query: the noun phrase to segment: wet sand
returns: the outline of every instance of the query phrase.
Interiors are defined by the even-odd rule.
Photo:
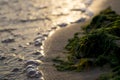
[[[42,37],[45,37],[41,34],[48,32],[52,27],[56,27],[59,24],[64,23],[68,23],[71,21],[75,21],[75,20],[80,18],[81,16],[81,11],[77,11],[75,12],[70,10],[73,9],[76,7],[80,7],[81,6],[77,3],[80,3],[80,0],[74,0],[76,1],[69,0],[59,0],[57,4],[56,5],[56,0],[13,0],[0,0],[0,66],[0,80],[32,80],[34,79],[29,79],[24,71],[25,69],[24,65],[27,59],[28,60],[37,60],[41,61],[41,53],[40,55],[32,54],[38,51],[40,51],[43,49],[39,46],[41,45],[37,46],[34,45],[35,41],[35,39],[42,35]],[[39,71],[41,71],[41,64],[39,67]],[[68,3],[71,1],[74,3],[72,4]],[[69,20],[68,18],[69,16]]]
[[[97,68],[89,70],[88,70],[81,72],[75,72],[69,71],[61,72],[56,70],[54,66],[53,67],[54,62],[52,62],[52,58],[53,59],[58,56],[64,58],[66,56],[65,51],[65,49],[64,48],[67,43],[68,39],[72,38],[74,34],[74,33],[79,32],[81,32],[81,36],[82,36],[82,32],[81,27],[85,25],[86,23],[83,22],[82,24],[78,24],[70,25],[66,28],[63,28],[55,32],[55,34],[54,34],[49,38],[45,41],[45,52],[46,58],[43,65],[43,71],[45,80],[97,80],[95,79],[101,75],[99,74],[101,74],[105,73],[109,71],[109,69],[101,68]],[[94,14],[97,14],[103,9],[107,8],[108,6],[112,6],[112,9],[116,11],[118,13],[120,12],[119,9],[118,4],[120,1],[117,0],[116,2],[112,1],[108,1],[103,0],[99,1],[102,3],[98,3],[94,2],[96,3],[95,5],[91,5],[89,8],[93,9],[93,11],[97,12]]]
[[[90,69],[83,72],[75,72],[69,71],[63,72],[57,71],[55,67],[53,66],[54,62],[51,60],[58,56],[63,58],[64,56],[65,58],[66,54],[64,48],[67,43],[68,39],[72,37],[75,32],[80,31],[81,31],[80,26],[83,26],[79,24],[80,25],[72,25],[67,28],[64,28],[57,31],[49,38],[45,41],[45,53],[46,57],[45,55],[46,60],[45,58],[44,63],[42,68],[43,68],[42,70],[44,74],[43,77],[44,75],[45,80],[94,80],[101,74],[108,71],[107,69],[102,69],[98,68],[91,70]],[[82,36],[82,31],[81,34]]]
[[[0,0],[0,50],[0,80],[41,80],[38,78],[36,79],[32,78],[32,79],[27,77],[25,72],[24,71],[24,65],[26,60],[31,60],[29,59],[38,60],[43,60],[43,65],[42,63],[39,67],[40,72],[42,69],[43,77],[47,80],[93,80],[100,74],[104,72],[104,70],[96,69],[92,70],[88,70],[85,72],[79,72],[81,73],[73,72],[58,72],[53,65],[53,62],[50,60],[59,55],[63,57],[64,51],[64,47],[67,43],[67,40],[72,37],[74,33],[81,30],[80,26],[83,24],[79,23],[81,24],[76,24],[68,25],[69,27],[58,29],[54,34],[47,38],[47,39],[44,44],[45,57],[44,58],[42,57],[41,59],[41,55],[37,55],[33,54],[34,52],[39,51],[41,50],[40,46],[34,46],[34,39],[50,28],[57,25],[66,22],[64,23],[69,23],[78,19],[82,16],[81,11],[70,11],[76,7],[78,8],[81,6],[78,4],[80,0],[75,0],[73,4],[69,4],[69,0],[63,1],[61,0],[58,4],[54,3],[57,0],[39,0],[33,1],[35,0],[30,0],[28,3],[27,0],[19,0],[21,1],[15,0],[11,0],[11,2],[8,1],[10,0],[3,0],[5,1]],[[10,42],[8,43],[1,43],[5,41],[4,40],[9,38],[10,36]],[[101,10],[95,9],[92,10],[96,12],[98,11],[99,12]],[[96,7],[101,7],[101,3]],[[91,5],[89,8],[95,7]],[[119,7],[115,8],[119,11]],[[66,6],[67,10],[65,8]]]
[[[87,5],[81,0],[59,0],[56,4],[56,0],[28,0],[30,1],[24,0],[10,0],[12,1],[6,0],[0,0],[0,66],[0,80],[40,80],[41,76],[40,78],[30,78],[26,75],[28,74],[27,71],[29,69],[26,69],[25,64],[27,61],[28,60],[33,60],[41,62],[45,57],[45,59],[48,57],[44,56],[43,50],[44,51],[43,47],[43,43],[46,38],[50,33],[51,31],[55,31],[55,28],[62,27],[67,27],[65,26],[72,23],[70,22],[74,23],[74,21],[78,20],[85,16],[84,13],[89,9],[87,9],[89,5],[85,6]],[[42,64],[38,65],[40,66],[37,66],[39,72],[41,72],[42,68]],[[49,73],[49,69],[47,72]]]

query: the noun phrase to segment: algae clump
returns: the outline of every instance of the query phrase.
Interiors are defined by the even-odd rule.
[[[56,65],[57,69],[62,71],[67,70],[81,71],[86,69],[88,68],[100,66],[101,67],[107,64],[107,65],[111,66],[112,69],[114,69],[111,73],[111,75],[102,76],[97,80],[119,80],[120,78],[120,52],[120,43],[115,43],[118,41],[120,41],[120,15],[116,14],[110,7],[101,12],[101,13],[94,17],[89,25],[85,26],[84,31],[84,35],[81,37],[80,38],[78,33],[75,34],[73,38],[68,40],[68,44],[65,47],[65,48],[68,52],[68,54],[67,61],[63,61],[62,63]]]

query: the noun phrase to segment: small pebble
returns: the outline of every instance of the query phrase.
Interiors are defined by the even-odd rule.
[[[58,24],[58,26],[63,27],[65,27],[69,24],[65,23],[60,23],[62,24]]]
[[[42,77],[42,74],[38,71],[37,70],[35,78],[36,77],[37,78]]]
[[[37,67],[40,63],[37,61],[33,60],[29,60],[25,62],[25,66],[32,65],[36,65]]]
[[[37,36],[34,40],[35,41],[38,39],[42,39],[43,38],[43,34],[42,36],[41,34]]]
[[[45,39],[45,37],[41,36],[43,37],[38,37],[33,40],[35,41],[39,41],[37,40],[41,41],[44,41]]]
[[[0,60],[5,60],[7,58],[4,56],[0,56]]]
[[[22,47],[22,45],[18,45],[18,47]]]
[[[76,21],[71,23],[78,23],[83,22],[87,19],[85,18],[81,18]]]
[[[18,62],[19,60],[20,62],[24,60],[20,58],[18,58]]]
[[[42,74],[37,70],[32,68],[28,68],[27,71],[27,76],[33,78],[37,78],[42,77]]]
[[[42,33],[37,33],[37,35],[40,35]]]
[[[34,42],[34,45],[37,46],[41,46],[42,45],[42,41],[38,41],[38,40]]]
[[[21,45],[22,44],[18,45],[18,47],[25,48],[27,48],[27,46]]]
[[[45,37],[48,37],[49,33],[50,32],[48,32],[41,34]]]
[[[32,53],[35,55],[40,55],[41,53],[42,52],[37,52],[39,51]]]
[[[51,27],[51,29],[57,29],[57,27]]]
[[[6,39],[5,39],[0,42],[4,43],[10,43],[15,42],[15,39],[11,37]]]
[[[36,73],[36,70],[32,68],[28,68],[30,69],[27,69],[27,76],[30,77],[35,77]]]
[[[30,42],[26,43],[26,45],[31,45],[32,43],[33,42]]]
[[[19,68],[15,68],[11,71],[14,72],[18,72],[19,70]]]
[[[11,51],[16,51],[16,48],[11,48]]]
[[[26,70],[30,68],[36,69],[35,68],[37,67],[34,65],[28,65],[27,67],[26,65]]]

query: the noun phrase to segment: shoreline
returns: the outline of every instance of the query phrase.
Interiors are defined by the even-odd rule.
[[[79,19],[75,24],[76,19],[79,18],[81,19],[83,16],[83,22],[84,20],[85,14],[80,11],[74,11],[77,8],[72,8],[73,4],[69,3],[69,1],[59,1],[62,3],[56,5],[53,0],[53,4],[49,5],[46,4],[51,4],[46,1],[42,0],[40,0],[44,2],[42,3],[36,2],[32,2],[32,0],[29,1],[28,4],[31,4],[31,10],[26,12],[28,12],[28,14],[24,11],[29,10],[28,6],[30,6],[30,5],[24,4],[24,0],[20,1],[20,2],[16,0],[11,0],[17,2],[13,2],[5,1],[7,2],[1,1],[0,2],[0,3],[3,2],[4,5],[0,15],[1,24],[0,31],[1,40],[0,44],[0,54],[1,52],[0,59],[1,64],[0,71],[0,80],[45,80],[81,80],[92,80],[96,78],[100,74],[108,71],[108,69],[106,69],[102,70],[101,68],[97,68],[90,70],[90,69],[83,72],[71,72],[73,71],[61,72],[57,71],[55,67],[52,65],[55,63],[51,60],[57,56],[62,56],[63,58],[67,55],[65,55],[66,51],[65,51],[64,47],[67,43],[69,39],[73,37],[74,33],[82,31],[81,29],[83,25],[85,25],[90,22],[89,20],[85,22],[79,23]],[[40,65],[36,67],[39,69],[37,70],[41,72],[42,76],[39,78],[34,78],[28,77],[26,72],[25,71],[26,67],[24,66],[27,61],[29,61],[30,60],[37,61],[41,64]],[[97,8],[92,10],[96,12],[96,15],[103,8],[99,7],[103,5],[102,1],[108,1],[109,0],[101,0],[99,5],[99,1],[95,0],[94,1],[96,2],[92,3],[95,5],[91,5],[85,9],[88,9],[88,15],[90,15],[89,12],[89,8],[91,12],[93,7]],[[111,0],[110,2],[114,2],[109,4],[113,5],[117,12],[120,13],[119,9],[120,8],[115,6],[120,4]],[[66,14],[65,12],[64,14],[64,7],[66,7],[69,11],[69,7],[71,10]],[[78,5],[75,6],[81,6],[81,5],[77,3],[79,2],[79,0],[75,0],[75,4],[78,4]],[[39,13],[39,9],[41,13],[37,16],[32,13],[33,11],[35,14]],[[42,16],[44,18],[39,18],[42,13],[46,15]],[[21,12],[23,12],[23,14],[19,15],[19,7]],[[48,6],[38,6],[41,4],[45,4]],[[33,17],[33,19],[25,18],[29,16]],[[68,23],[63,20],[67,18],[68,22]],[[49,13],[49,10],[53,12],[57,12],[55,13]],[[67,3],[67,5],[61,4],[65,2]],[[19,5],[23,4],[25,6],[19,6]],[[11,10],[13,10],[13,14],[11,14]],[[76,12],[76,16],[72,13]],[[70,17],[69,19],[69,15],[73,16],[72,18]],[[7,7],[11,5],[10,9]],[[106,6],[109,5],[105,2]],[[32,6],[34,4],[37,6]],[[54,8],[52,10],[52,7],[56,7]],[[62,27],[60,28],[58,30],[58,27]],[[61,10],[59,13],[59,9]],[[36,70],[38,69],[32,68]],[[69,6],[68,4],[70,4],[70,7]],[[82,17],[78,17],[81,16],[82,14]],[[35,20],[34,18],[36,16]],[[86,17],[89,18],[89,16]],[[77,12],[79,13],[78,15]],[[73,18],[76,17],[75,19]],[[91,17],[90,20],[92,19]],[[61,23],[64,22],[66,23]]]
[[[90,70],[83,72],[74,72],[70,71],[64,72],[57,71],[53,65],[54,63],[53,64],[52,59],[58,56],[66,57],[62,55],[64,55],[64,48],[67,43],[68,39],[70,39],[74,34],[75,33],[79,31],[80,33],[81,29],[81,26],[85,25],[88,22],[84,22],[80,24],[77,24],[69,25],[69,27],[63,28],[59,30],[56,31],[55,34],[54,34],[45,41],[45,45],[44,45],[46,58],[43,65],[44,68],[42,69],[44,74],[43,77],[44,75],[45,80],[80,80],[78,79],[85,80],[95,80],[98,76],[99,78],[99,75],[109,71],[108,69],[103,69],[103,70],[99,68],[93,69],[94,70]],[[106,8],[108,5],[108,4],[110,5],[111,5],[113,10],[115,10],[119,15],[120,13],[120,12],[117,6],[117,9],[115,4],[118,4],[117,1],[116,2],[112,4],[109,2],[104,2],[107,3],[107,4],[104,8],[103,6],[102,9],[98,9],[100,10],[95,13],[98,14],[101,10]],[[120,2],[119,0],[118,2]]]
[[[45,46],[44,44],[45,52],[45,59],[42,61],[44,62],[42,66],[42,72],[44,73],[43,76],[45,80],[80,80],[78,79],[85,80],[95,80],[99,75],[103,73],[108,72],[108,69],[103,69],[103,70],[99,68],[96,68],[92,70],[87,70],[83,72],[79,72],[69,71],[61,72],[56,70],[55,66],[53,66],[54,62],[53,63],[52,59],[58,56],[63,57],[65,57],[64,51],[65,53],[64,47],[67,43],[68,39],[72,37],[73,34],[77,31],[81,31],[81,30],[80,26],[82,26],[86,23],[84,23],[80,25],[70,25],[72,26],[68,27],[60,29],[59,30],[54,33],[56,34],[54,34],[45,41]],[[84,77],[85,76],[87,77]]]

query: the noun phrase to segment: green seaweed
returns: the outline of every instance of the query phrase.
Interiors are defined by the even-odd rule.
[[[88,68],[100,66],[101,67],[107,64],[108,65],[113,69],[111,73],[110,74],[102,75],[96,80],[120,80],[120,52],[120,44],[116,43],[116,41],[120,41],[120,15],[116,14],[114,10],[113,12],[112,9],[110,7],[104,10],[99,14],[93,18],[90,24],[86,26],[83,30],[85,31],[84,35],[81,37],[80,38],[78,33],[75,34],[73,38],[68,40],[68,44],[65,47],[65,48],[68,52],[67,61],[60,62],[60,63],[56,65],[56,68],[61,71],[72,70],[76,71],[80,71],[88,69]]]
[[[120,16],[118,14],[117,15],[115,11],[112,11],[112,9],[110,7],[104,10],[99,14],[92,19],[91,23],[84,28],[85,31],[86,29],[86,32],[89,32],[95,29],[101,28],[104,27],[111,27],[109,26],[105,26],[112,23],[111,22],[118,20],[120,20]]]

